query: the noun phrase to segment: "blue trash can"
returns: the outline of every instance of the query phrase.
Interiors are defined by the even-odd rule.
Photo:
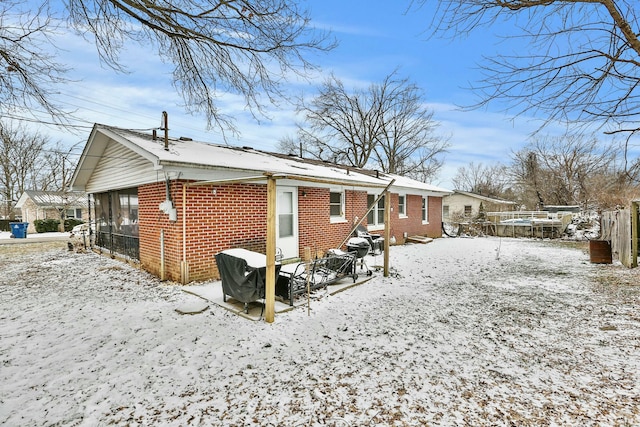
[[[17,238],[26,238],[27,236],[27,228],[29,223],[25,222],[12,222],[11,224],[10,222],[11,231],[14,237]]]

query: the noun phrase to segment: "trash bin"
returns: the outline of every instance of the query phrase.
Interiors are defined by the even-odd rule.
[[[27,228],[29,223],[25,222],[11,222],[10,225],[12,235],[16,238],[26,238],[27,236]]]
[[[590,255],[590,259],[591,263],[612,264],[612,250],[610,242],[606,240],[590,240],[589,243]]]

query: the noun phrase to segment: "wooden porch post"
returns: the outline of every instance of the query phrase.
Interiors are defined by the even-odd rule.
[[[384,220],[385,225],[384,232],[384,240],[383,263],[383,276],[388,278],[389,274],[389,250],[390,232],[391,210],[390,191],[385,191]]]
[[[265,306],[265,321],[273,324],[275,315],[275,278],[276,232],[276,193],[276,179],[271,175],[267,175],[267,222],[266,245],[266,261]]]
[[[631,267],[638,267],[638,241],[640,238],[640,230],[638,230],[639,222],[639,210],[640,202],[632,201],[631,206],[631,252],[632,250],[631,259]]]

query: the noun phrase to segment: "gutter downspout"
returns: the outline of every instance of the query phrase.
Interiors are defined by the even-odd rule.
[[[189,280],[188,264],[186,258],[186,192],[187,184],[183,182],[182,189],[182,249],[181,272],[181,281],[183,285],[187,284]]]
[[[161,252],[160,259],[160,278],[161,282],[166,280],[165,265],[165,244],[164,229],[161,229],[160,240],[160,248]]]

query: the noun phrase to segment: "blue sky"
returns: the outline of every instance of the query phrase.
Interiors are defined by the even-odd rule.
[[[503,105],[493,105],[486,109],[462,112],[456,106],[472,104],[477,98],[465,87],[479,79],[477,64],[483,55],[515,48],[500,42],[493,29],[476,32],[464,39],[453,41],[426,37],[432,14],[426,9],[405,13],[406,2],[327,1],[308,3],[314,25],[332,31],[340,44],[334,51],[310,57],[323,68],[316,80],[317,84],[332,71],[348,87],[365,87],[382,79],[398,67],[400,77],[408,77],[425,91],[427,102],[434,112],[434,119],[441,124],[438,133],[449,138],[451,146],[445,158],[445,166],[434,183],[452,189],[451,179],[458,168],[471,162],[488,164],[498,161],[506,163],[511,150],[521,148],[537,125],[531,118],[522,117],[515,119],[503,111]],[[153,51],[140,46],[132,46],[122,55],[123,63],[129,67],[130,74],[118,74],[101,66],[94,46],[73,34],[62,34],[60,42],[65,50],[62,59],[74,68],[71,77],[78,82],[61,87],[57,100],[63,107],[77,109],[79,134],[47,128],[52,137],[69,144],[80,142],[80,151],[94,122],[137,129],[147,129],[160,126],[161,111],[168,111],[171,136],[188,136],[201,141],[225,143],[218,131],[207,131],[205,118],[187,114],[181,106],[181,99],[172,86],[168,67],[160,62]],[[275,150],[278,140],[287,135],[293,136],[296,119],[292,106],[283,103],[268,109],[269,119],[257,123],[244,108],[242,100],[233,95],[221,94],[220,104],[224,111],[236,117],[238,128],[242,134],[239,140],[229,139],[230,144],[247,145],[266,150]],[[299,82],[291,85],[292,92],[312,95],[314,84]]]

